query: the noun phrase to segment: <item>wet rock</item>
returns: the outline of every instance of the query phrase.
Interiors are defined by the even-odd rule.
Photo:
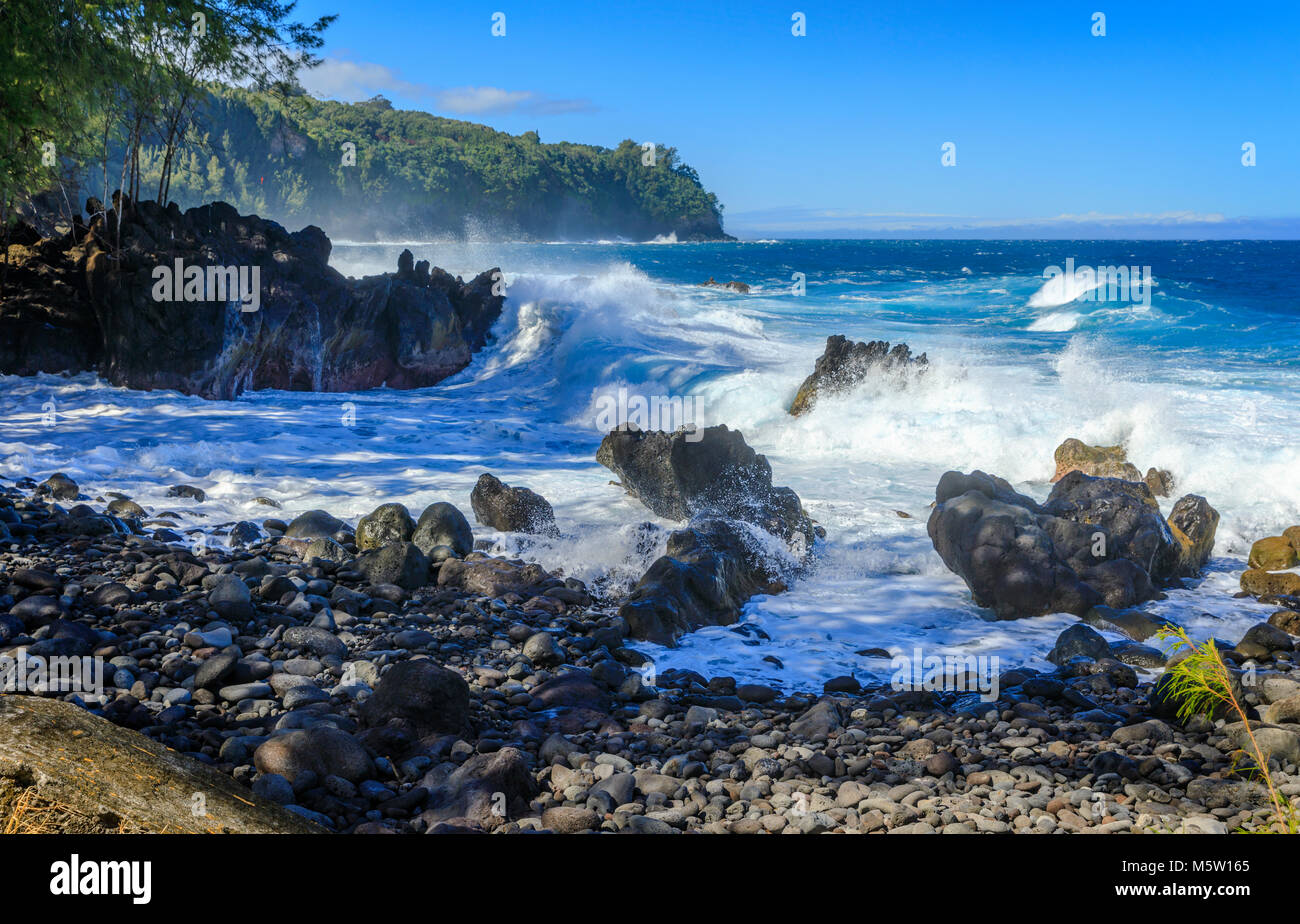
[[[411,540],[423,552],[429,556],[437,546],[446,546],[452,549],[456,555],[463,558],[473,550],[474,539],[471,526],[460,510],[450,503],[438,502],[429,506],[422,512]]]
[[[828,337],[823,355],[816,361],[814,370],[801,384],[789,409],[790,415],[799,416],[811,410],[820,396],[840,394],[849,391],[870,375],[892,374],[897,376],[900,372],[922,370],[929,364],[926,355],[912,356],[910,348],[903,342],[891,348],[889,343],[883,341],[853,342],[841,334]]]
[[[286,537],[307,539],[330,538],[344,528],[343,522],[322,510],[311,510],[300,515],[291,521],[285,533]]]
[[[654,562],[617,611],[633,637],[672,646],[680,635],[705,625],[728,625],[738,620],[744,602],[755,594],[772,588],[776,577],[758,549],[756,541],[744,531],[744,526],[721,520],[700,520],[693,527],[671,533],[665,554]]]
[[[165,495],[170,498],[186,498],[194,500],[201,503],[206,500],[206,494],[201,488],[186,484],[180,484],[169,487]]]
[[[74,234],[54,236],[24,251],[10,275],[39,310],[0,312],[0,372],[23,373],[95,370],[115,386],[139,389],[173,389],[201,397],[230,399],[246,388],[342,392],[431,386],[465,367],[484,343],[504,301],[490,270],[468,283],[443,272],[422,276],[390,273],[351,280],[329,267],[330,241],[314,225],[295,232],[217,201],[184,211],[149,201],[118,201]],[[179,288],[159,300],[154,269],[175,260],[197,267],[217,263],[257,271],[261,284],[256,309],[233,313],[226,298],[184,299]]]
[[[1300,636],[1300,611],[1288,609],[1273,613],[1269,619],[1269,623],[1281,629],[1292,636]]]
[[[1075,438],[1068,438],[1055,451],[1056,470],[1051,480],[1054,484],[1071,471],[1078,471],[1094,477],[1117,478],[1128,481],[1143,481],[1139,469],[1127,460],[1126,449],[1122,446],[1090,446]]]
[[[1283,571],[1296,566],[1300,561],[1295,547],[1288,538],[1281,536],[1262,538],[1255,541],[1249,553],[1248,567],[1268,571]]]
[[[1001,619],[1055,612],[1082,613],[1103,602],[1100,592],[1084,583],[1058,552],[1040,517],[1041,507],[1029,498],[1017,494],[1006,481],[977,471],[966,476],[952,471],[943,476],[936,491],[936,504],[927,523],[928,534],[944,563],[965,580],[977,605],[993,609]]]
[[[992,609],[1002,619],[1064,611],[1080,616],[1101,603],[1118,610],[1157,596],[1156,586],[1199,568],[1212,545],[1218,516],[1201,497],[1189,496],[1174,506],[1185,531],[1161,518],[1159,507],[1145,484],[1110,478],[1095,478],[1073,470],[1060,479],[1044,505],[1016,493],[1006,481],[981,473],[945,473],[936,490],[936,504],[926,528],[945,565],[965,579],[977,604]]]
[[[63,473],[59,472],[53,474],[38,485],[36,492],[39,496],[44,496],[56,500],[76,500],[79,494],[79,488],[76,482]]]
[[[1088,625],[1076,624],[1060,633],[1053,648],[1046,656],[1047,660],[1058,665],[1063,665],[1072,658],[1082,656],[1095,660],[1109,656],[1110,646],[1102,636]]]
[[[471,506],[478,521],[494,529],[504,532],[518,532],[553,536],[558,535],[553,508],[544,498],[525,487],[511,487],[488,473],[484,473],[478,480],[471,494]]]
[[[105,513],[111,516],[122,518],[143,518],[147,516],[146,511],[138,504],[128,499],[115,499],[106,506]]]
[[[1205,566],[1213,550],[1220,514],[1200,495],[1186,495],[1176,502],[1167,521],[1177,546],[1177,559],[1172,571],[1175,575],[1194,576]]]
[[[596,460],[616,474],[625,490],[659,516],[680,521],[703,517],[733,519],[752,523],[790,543],[797,536],[803,551],[811,548],[815,539],[812,525],[795,493],[789,488],[773,487],[770,463],[746,444],[742,434],[723,425],[695,431],[642,431],[631,428],[612,431],[603,438]]]
[[[1117,610],[1103,605],[1090,608],[1082,617],[1084,622],[1096,628],[1121,633],[1136,642],[1140,642],[1152,637],[1164,626],[1172,624],[1167,619],[1135,609]]]
[[[1143,479],[1154,496],[1161,497],[1167,497],[1172,495],[1176,483],[1172,474],[1166,470],[1150,467]]]
[[[1269,595],[1290,596],[1300,595],[1300,574],[1292,572],[1268,572],[1256,569],[1245,570],[1239,580],[1242,590],[1253,596]]]

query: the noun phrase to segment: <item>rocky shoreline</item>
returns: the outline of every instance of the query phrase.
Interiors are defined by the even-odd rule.
[[[180,517],[56,477],[0,485],[0,657],[99,657],[107,664],[102,698],[51,693],[60,709],[85,710],[231,778],[259,808],[283,807],[319,830],[362,833],[510,832],[745,833],[1227,832],[1267,830],[1273,819],[1268,791],[1242,770],[1242,727],[1227,720],[1176,722],[1153,671],[1164,661],[1160,652],[1135,643],[1109,643],[1083,622],[1065,630],[1051,654],[1056,671],[1001,670],[990,692],[949,675],[931,689],[904,681],[863,690],[852,676],[831,679],[820,696],[681,671],[660,671],[632,645],[632,627],[615,600],[599,599],[576,579],[478,549],[469,522],[452,504],[435,504],[416,518],[399,505],[383,504],[354,527],[320,511],[226,529],[225,542],[189,550],[174,527]],[[1295,611],[1288,607],[1224,652],[1244,678],[1243,698],[1262,719],[1281,794],[1300,796],[1300,675],[1294,652]],[[475,518],[539,530],[554,528],[540,497],[491,479],[474,492]],[[18,792],[40,777],[40,768],[0,753],[0,825],[13,816]],[[206,829],[239,829],[210,806]],[[193,495],[176,486],[177,510]]]
[[[431,386],[466,367],[486,342],[505,301],[500,269],[489,269],[467,282],[404,251],[395,272],[350,280],[328,265],[332,242],[314,225],[292,233],[273,221],[242,215],[222,201],[184,211],[115,194],[111,207],[91,198],[68,234],[44,238],[31,226],[19,224],[11,233],[5,259],[5,293],[0,302],[0,374],[75,373],[92,370],[113,385],[137,389],[170,389],[207,398],[229,399],[246,390],[353,391],[383,387],[407,389]]]

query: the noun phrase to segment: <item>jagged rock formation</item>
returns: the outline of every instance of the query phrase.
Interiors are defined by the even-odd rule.
[[[489,270],[467,283],[404,253],[397,273],[351,280],[327,265],[331,246],[323,231],[311,226],[291,233],[272,221],[241,215],[223,202],[186,210],[147,201],[135,204],[117,198],[106,212],[95,199],[86,204],[92,220],[61,239],[33,239],[33,232],[21,232],[8,254],[13,264],[0,311],[0,372],[19,374],[95,370],[114,385],[143,389],[166,388],[210,398],[230,398],[247,389],[351,391],[378,387],[413,388],[429,386],[466,367],[500,313],[503,296],[492,293],[498,270]]]
[[[918,370],[928,366],[927,354],[913,356],[907,344],[901,343],[891,348],[886,341],[852,342],[842,335],[834,335],[828,338],[824,353],[816,362],[814,370],[802,383],[789,409],[790,415],[799,416],[811,410],[819,396],[842,393],[851,389],[872,372],[887,372],[911,369]]]

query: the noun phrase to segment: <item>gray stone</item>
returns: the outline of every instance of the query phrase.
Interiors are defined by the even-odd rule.
[[[331,538],[344,527],[343,522],[322,510],[311,510],[300,515],[291,522],[285,532],[285,536],[289,538],[313,539],[320,538]]]
[[[208,605],[224,618],[234,620],[247,620],[253,616],[254,610],[249,589],[239,577],[233,574],[225,574],[214,577],[208,589]]]
[[[473,549],[474,539],[471,526],[461,511],[450,503],[438,502],[429,506],[422,512],[411,540],[427,555],[433,558],[433,550],[440,546],[449,547],[459,558],[468,555]]]

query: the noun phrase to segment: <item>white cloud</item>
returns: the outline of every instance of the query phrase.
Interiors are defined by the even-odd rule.
[[[379,64],[332,58],[327,58],[319,65],[301,73],[300,81],[305,89],[313,96],[348,102],[354,102],[368,99],[379,93],[418,97],[429,96],[433,91],[431,87],[402,80],[392,69]]]
[[[589,100],[553,98],[527,90],[510,90],[494,87],[474,87],[442,88],[406,80],[391,68],[377,63],[355,61],[341,58],[326,58],[316,67],[301,73],[300,82],[312,96],[350,102],[364,101],[378,94],[427,101],[436,110],[457,115],[524,113],[546,115],[591,111],[595,108]]]
[[[533,94],[528,91],[510,91],[493,87],[464,87],[438,91],[434,94],[438,107],[456,113],[495,113],[515,111],[533,98]]]
[[[727,230],[743,237],[886,237],[890,236],[1024,238],[1217,238],[1248,237],[1295,238],[1300,225],[1296,218],[1232,218],[1219,213],[1204,213],[1187,210],[1125,214],[1094,211],[1025,218],[990,218],[934,213],[888,213],[836,208],[779,207],[728,214]]]

